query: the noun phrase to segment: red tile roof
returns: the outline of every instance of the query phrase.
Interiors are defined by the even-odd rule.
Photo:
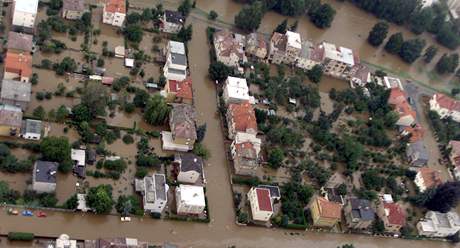
[[[192,81],[190,77],[189,77],[182,81],[169,80],[169,91],[175,93],[176,97],[178,97],[186,99],[193,99],[192,85]]]
[[[255,112],[251,104],[247,101],[248,102],[237,104],[230,104],[229,106],[229,110],[231,115],[231,119],[232,119],[235,126],[235,130],[241,132],[245,132],[249,129],[253,129],[253,130],[257,131],[257,123],[255,115]]]
[[[340,219],[341,217],[341,207],[342,207],[339,203],[328,201],[326,198],[322,197],[317,197],[316,201],[319,207],[321,217],[326,218],[331,218]]]
[[[420,172],[421,176],[423,179],[425,187],[428,188],[435,187],[443,183],[440,174],[440,172],[431,168],[427,167],[423,167],[419,169],[419,174]]]
[[[257,154],[253,144],[250,142],[245,142],[241,143],[235,144],[236,155],[243,158],[247,159],[251,159],[253,160],[257,159]]]
[[[126,5],[125,0],[108,0],[106,1],[105,10],[106,12],[115,13],[126,13]]]
[[[388,215],[387,214],[388,223],[391,225],[395,225],[404,226],[406,222],[406,216],[404,211],[399,204],[395,203],[383,203],[384,208]]]
[[[399,88],[392,88],[391,91],[388,101],[389,104],[394,106],[395,110],[398,112],[400,117],[409,115],[413,117],[415,120],[416,116],[416,113],[412,108],[408,102],[407,100],[407,96],[405,92]]]
[[[32,74],[32,56],[29,54],[21,53],[17,53],[12,51],[8,51],[4,63],[5,61],[5,71],[18,74],[23,77],[30,77]]]
[[[433,96],[434,97],[435,97],[437,102],[441,108],[443,108],[447,109],[451,111],[459,111],[460,113],[460,101],[455,100],[443,94],[438,93]]]
[[[272,205],[271,202],[270,193],[269,189],[261,188],[256,188],[257,199],[259,207],[260,210],[265,211],[273,211]]]

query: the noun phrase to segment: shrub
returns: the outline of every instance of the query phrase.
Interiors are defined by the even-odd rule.
[[[9,232],[8,235],[8,240],[15,241],[30,241],[34,240],[34,236],[35,237],[33,233],[21,232]]]
[[[134,139],[131,135],[127,134],[125,135],[124,135],[122,139],[125,144],[130,144],[134,143]]]

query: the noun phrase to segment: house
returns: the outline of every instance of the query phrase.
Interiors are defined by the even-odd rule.
[[[433,95],[429,102],[430,106],[430,110],[433,111],[437,112],[441,118],[445,118],[450,117],[456,122],[460,122],[460,101],[455,100],[443,94],[438,93]]]
[[[350,84],[351,88],[355,88],[357,86],[361,87],[365,87],[367,84],[372,82],[371,70],[366,65],[362,64],[357,64],[352,67],[350,71]]]
[[[279,201],[281,199],[281,195],[279,187],[274,185],[258,185],[258,188],[264,188],[269,190],[270,192],[270,197],[272,200],[273,201]]]
[[[423,167],[419,169],[415,177],[414,182],[417,187],[418,187],[419,191],[423,193],[425,191],[430,188],[433,188],[438,186],[443,183],[443,182],[441,178],[440,172],[431,168],[427,167]]]
[[[162,133],[163,149],[167,150],[186,151],[192,150],[195,142],[197,138],[196,129],[196,113],[194,107],[190,105],[186,104],[173,104],[172,103],[173,107],[170,113],[169,119],[169,123],[171,132],[167,132],[163,131]]]
[[[21,136],[25,139],[32,140],[40,140],[42,133],[42,123],[40,120],[26,119],[27,120],[23,121],[21,132],[22,130],[22,132]]]
[[[186,79],[187,75],[187,57],[185,51],[185,47],[184,43],[173,41],[169,41],[168,44],[166,54],[166,62],[163,71],[164,75],[166,79],[171,80],[182,81]]]
[[[22,121],[23,114],[21,109],[17,107],[9,105],[0,105],[0,136],[13,136],[18,135],[21,133]]]
[[[0,103],[14,106],[18,107],[25,111],[31,99],[31,83],[27,82],[22,82],[9,79],[3,79],[2,81],[0,95]]]
[[[181,154],[176,154],[174,159],[173,164],[177,169],[177,181],[181,183],[190,183],[188,184],[204,183],[205,181],[203,167],[203,162],[202,158],[195,155],[191,153],[185,153]]]
[[[15,0],[13,3],[13,10],[12,25],[14,30],[18,31],[22,31],[32,33],[34,29],[35,20],[37,15],[38,5],[39,0]]]
[[[455,211],[444,213],[432,211],[428,211],[426,214],[424,219],[420,220],[417,224],[417,228],[419,235],[424,236],[430,237],[443,238],[456,234],[460,229],[460,218]]]
[[[186,185],[182,184],[177,186],[175,191],[176,201],[176,206],[177,214],[184,215],[197,215],[202,214],[206,206],[206,204],[204,192],[204,188],[200,186],[190,185]]]
[[[223,91],[223,98],[226,104],[233,103],[239,103],[246,102],[250,100],[249,92],[249,88],[247,82],[245,78],[239,78],[230,76],[226,79]]]
[[[185,17],[179,12],[177,11],[165,10],[164,13],[163,17],[161,19],[160,29],[162,32],[176,34],[181,30],[183,26],[185,21]]]
[[[317,47],[319,46],[315,46],[311,41],[303,41],[302,46],[296,61],[296,66],[300,68],[305,70],[309,70],[313,68],[315,65],[319,65],[322,63],[322,59],[323,55],[322,50]]]
[[[248,200],[250,204],[251,209],[252,219],[256,221],[261,221],[265,222],[269,221],[273,214],[273,207],[272,200],[270,194],[270,190],[266,188],[252,187],[247,194]]]
[[[388,100],[388,104],[394,108],[394,111],[398,114],[399,118],[397,122],[396,121],[396,125],[403,126],[410,126],[415,123],[416,119],[416,113],[412,108],[407,100],[407,96],[405,92],[399,88],[392,88]]]
[[[399,88],[402,92],[404,89],[401,82],[402,81],[398,78],[390,77],[386,76],[383,79],[383,81],[385,88],[390,89],[392,89]]]
[[[348,228],[355,229],[368,229],[372,224],[375,219],[375,212],[371,205],[371,203],[369,200],[356,198],[350,198],[345,206],[344,211],[345,218]]]
[[[86,163],[90,165],[93,165],[96,161],[96,152],[95,150],[88,147],[86,151]]]
[[[124,21],[126,16],[126,1],[124,0],[107,0],[104,4],[103,11],[103,23],[119,27],[122,27]]]
[[[407,159],[412,166],[418,166],[418,167],[426,165],[428,163],[429,157],[428,152],[422,140],[414,143],[408,144],[408,146],[406,149],[406,155]]]
[[[53,162],[37,160],[34,165],[33,175],[32,180],[32,189],[38,193],[54,193],[56,189],[56,176],[58,165],[56,162]]]
[[[356,65],[360,63],[358,55],[348,48],[342,47],[338,47],[332,43],[322,42],[318,47],[323,50],[323,58],[324,74],[334,77],[339,79],[350,80],[351,73],[351,69]]]
[[[77,198],[77,206],[76,210],[84,212],[87,212],[91,210],[92,209],[87,206],[86,197],[88,195],[84,194],[78,193],[76,194]]]
[[[274,32],[271,38],[270,43],[269,54],[268,58],[271,63],[279,64],[283,63],[291,65],[295,63],[300,53],[302,48],[302,44],[300,34],[291,31],[287,31],[283,34],[276,32]]]
[[[399,130],[402,137],[408,137],[408,142],[410,143],[414,143],[422,140],[424,135],[424,130],[422,126],[420,124],[416,123],[415,125],[409,126],[399,126]]]
[[[233,165],[235,170],[235,174],[240,175],[244,175],[255,176],[259,163],[259,155],[261,148],[261,140],[254,134],[241,132],[237,132],[232,142],[230,147],[231,153],[231,158],[233,161]]]
[[[85,166],[86,164],[85,160],[86,158],[85,150],[79,149],[71,149],[71,160],[74,161],[75,165],[78,166]]]
[[[62,13],[62,17],[66,19],[73,20],[79,20],[86,11],[85,4],[85,0],[63,0]]]
[[[331,228],[335,226],[341,220],[341,216],[342,206],[341,204],[330,201],[323,197],[317,195],[314,199],[310,207],[311,214],[314,227],[327,227]]]
[[[103,238],[105,239],[89,240],[85,240],[84,245],[85,248],[146,248],[150,247],[149,243],[147,242],[137,240],[139,239],[133,238]]]
[[[28,53],[19,53],[12,51],[7,51],[7,53],[4,62],[4,79],[8,79],[17,80],[23,82],[29,82],[29,80],[32,75],[32,56]]]
[[[143,187],[141,187],[141,193],[143,196],[143,201],[144,211],[150,213],[159,213],[161,214],[164,210],[167,204],[168,198],[168,191],[169,187],[166,183],[166,179],[164,174],[154,174],[151,176],[147,176],[143,178],[142,183]]]
[[[56,239],[56,243],[55,248],[77,248],[77,241],[75,240],[71,240],[69,236],[66,234],[62,234]]]
[[[247,61],[244,50],[245,41],[245,37],[243,35],[237,34],[231,32],[226,30],[221,30],[223,31],[218,31],[214,33],[213,39],[216,56],[217,61],[221,62],[226,65],[230,67],[239,67],[241,63],[243,63]]]
[[[385,202],[381,201],[378,208],[377,214],[382,221],[383,221],[384,225],[386,231],[392,233],[398,233],[401,228],[406,225],[406,215],[403,209],[398,203],[392,202]]]
[[[33,36],[28,34],[10,31],[8,34],[8,38],[7,49],[8,51],[12,51],[18,53],[28,53],[32,52],[33,46]]]
[[[193,98],[192,81],[190,77],[189,77],[184,80],[180,81],[172,80],[167,80],[165,87],[165,97],[167,102],[184,103],[188,104],[192,104],[193,102]]]
[[[237,103],[229,104],[226,115],[228,130],[228,137],[233,140],[237,132],[242,132],[251,134],[256,135],[258,131],[257,130],[257,122],[254,109],[250,103],[247,101],[243,103]]]
[[[264,36],[261,34],[255,32],[250,34],[246,37],[246,52],[251,55],[259,59],[264,59],[267,57],[268,51],[267,47],[267,43]]]

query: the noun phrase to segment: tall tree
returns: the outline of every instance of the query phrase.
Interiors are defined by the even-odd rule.
[[[275,28],[274,32],[281,33],[281,34],[285,34],[287,30],[288,26],[288,20],[286,19],[284,19],[283,22],[282,22]]]
[[[327,4],[323,4],[313,12],[310,15],[310,19],[316,27],[321,28],[326,28],[330,27],[333,20],[335,16],[336,12],[330,5],[326,3]]]
[[[434,45],[430,45],[425,51],[425,55],[424,53],[423,57],[425,63],[430,63],[435,56],[436,56],[438,49]]]
[[[286,0],[280,1],[278,0],[276,5],[275,8],[280,14],[290,16],[295,16],[303,14],[305,10],[305,0]]]
[[[436,191],[431,199],[427,201],[426,206],[428,209],[445,213],[456,207],[460,199],[460,182],[448,182],[436,187]]]
[[[185,17],[187,17],[188,16],[190,12],[192,7],[192,2],[191,4],[190,0],[184,0],[178,8],[177,10]]]
[[[109,214],[112,209],[114,202],[112,198],[112,187],[109,185],[97,185],[99,186],[90,188],[86,197],[87,202],[89,207],[95,210],[96,213],[101,214]]]
[[[386,37],[388,33],[388,29],[389,27],[388,23],[384,22],[380,22],[376,23],[370,32],[368,38],[368,42],[373,46],[378,46],[382,44]]]
[[[235,20],[234,20],[236,27],[237,27],[245,31],[252,31],[257,30],[261,22],[262,18],[264,14],[263,6],[261,2],[254,2],[254,3],[248,6],[244,6],[239,13],[235,16]]]
[[[71,148],[68,140],[67,137],[60,137],[51,136],[43,138],[40,144],[40,151],[44,159],[48,160],[49,161],[61,162],[63,161],[70,160]]]
[[[458,67],[459,61],[459,55],[456,53],[449,55],[448,55],[445,53],[440,59],[437,63],[435,69],[436,67],[436,71],[441,74],[448,73],[454,73],[456,68]]]
[[[420,57],[426,43],[423,39],[416,38],[404,42],[399,53],[400,57],[406,62],[408,63],[412,63]]]
[[[144,114],[144,118],[147,122],[148,123],[152,125],[161,125],[165,123],[167,121],[170,110],[170,108],[166,103],[164,99],[161,95],[157,94],[156,94],[150,98],[145,108]]]
[[[404,42],[403,36],[401,32],[397,33],[396,33],[391,36],[390,37],[384,48],[389,53],[393,54],[397,54],[399,53]]]
[[[410,20],[410,24],[409,25],[411,30],[416,34],[420,34],[427,30],[431,25],[433,21],[434,17],[434,13],[432,8],[430,7],[425,7],[427,8],[422,8],[422,9],[413,13]]]
[[[90,113],[92,117],[105,116],[106,112],[105,110],[107,106],[109,96],[108,93],[107,88],[103,85],[99,83],[93,82],[89,82],[83,90],[81,97],[81,104],[85,106]]]

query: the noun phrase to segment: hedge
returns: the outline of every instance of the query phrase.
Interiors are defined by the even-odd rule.
[[[32,241],[34,239],[34,235],[33,233],[21,232],[9,232],[8,235],[8,240],[21,241]]]

